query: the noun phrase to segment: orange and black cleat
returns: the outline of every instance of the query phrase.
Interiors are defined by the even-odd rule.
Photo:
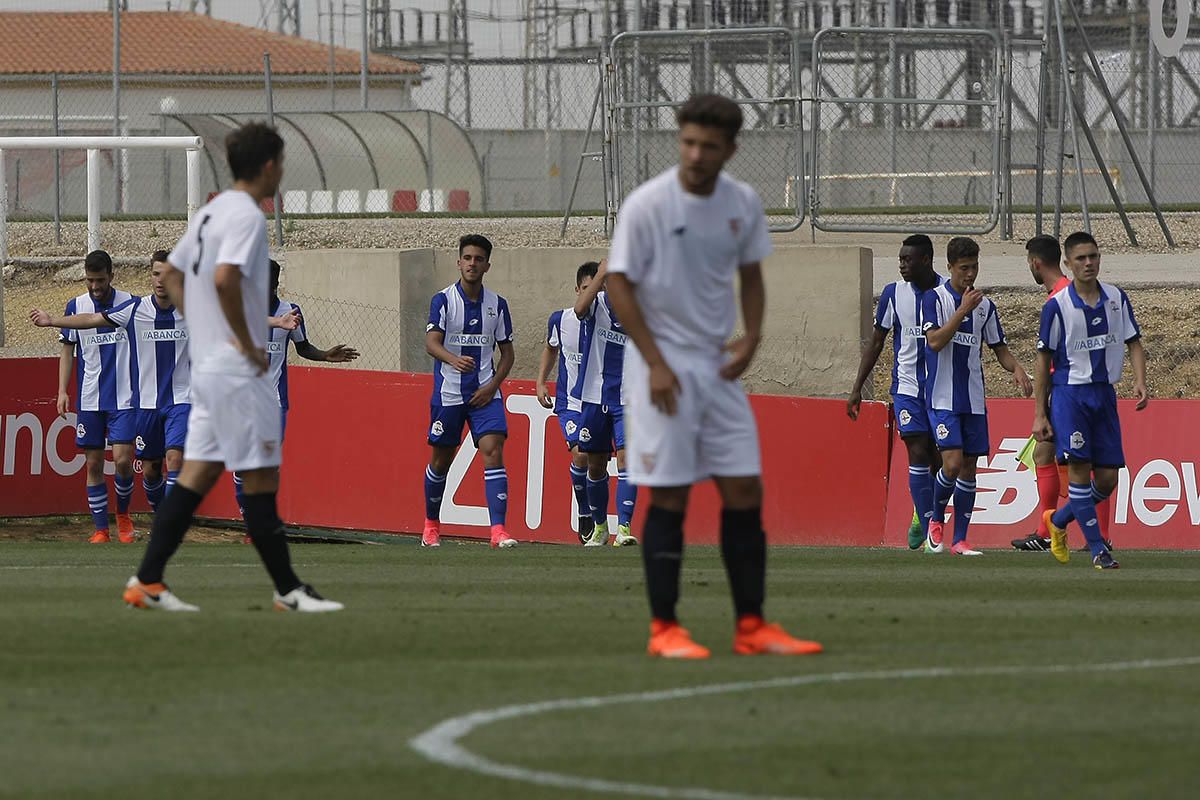
[[[688,631],[675,621],[664,621],[656,619],[651,622],[651,634],[647,649],[648,655],[658,657],[674,659],[708,659],[711,654],[709,649],[693,641]]]
[[[766,623],[761,617],[748,615],[738,620],[733,649],[735,653],[745,655],[771,654],[778,655],[803,655],[820,653],[823,649],[820,643],[793,638],[777,624]]]

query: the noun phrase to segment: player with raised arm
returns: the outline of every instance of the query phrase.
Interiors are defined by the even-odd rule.
[[[943,553],[943,529],[946,506],[954,496],[954,531],[951,553],[965,556],[982,555],[965,541],[976,498],[975,476],[978,458],[989,454],[990,447],[981,356],[982,344],[991,347],[1001,367],[1013,374],[1015,383],[1027,397],[1032,391],[1031,380],[1009,350],[996,306],[974,286],[979,272],[979,245],[968,237],[954,237],[947,245],[949,280],[924,295],[922,306],[922,327],[925,332],[926,390],[930,421],[943,463],[935,478],[934,511],[925,545],[926,552]]]
[[[581,405],[579,394],[579,374],[584,352],[589,343],[590,321],[578,319],[573,306],[552,312],[548,321],[546,344],[540,359],[536,390],[539,402],[545,409],[553,408],[571,456],[570,476],[577,508],[577,533],[580,543],[585,543],[592,533],[593,524],[589,509],[587,489],[588,455],[579,450],[579,412]],[[589,260],[576,270],[576,295],[585,290],[595,277],[599,264]],[[557,360],[557,377],[555,395],[551,399],[548,388],[548,377]]]
[[[801,654],[821,652],[821,645],[792,638],[781,627],[763,621],[767,540],[761,523],[762,487],[757,427],[749,401],[738,379],[750,365],[761,339],[766,297],[761,264],[772,248],[761,201],[751,187],[721,172],[735,152],[743,114],[736,103],[719,95],[692,96],[677,112],[680,164],[634,189],[621,206],[608,261],[607,291],[613,308],[634,346],[626,348],[624,383],[627,398],[628,464],[631,482],[650,489],[650,504],[643,535],[643,560],[652,615],[648,654],[668,658],[707,658],[711,651],[693,641],[676,616],[683,551],[683,523],[692,485],[712,477],[722,500],[720,541],[737,619],[733,647],[739,654]],[[737,316],[735,284],[739,282],[745,333],[730,342]]]
[[[623,375],[626,335],[605,291],[606,261],[601,261],[595,279],[579,295],[573,310],[577,318],[590,322],[590,339],[580,369],[579,449],[588,455],[587,493],[593,524],[593,532],[584,545],[590,547],[606,545],[608,539],[609,461],[615,452],[618,472],[617,492],[618,530],[613,542],[614,546],[637,545],[637,539],[630,532],[638,489],[628,481],[626,470]]]
[[[847,403],[847,413],[852,420],[857,420],[862,401],[862,389],[881,353],[890,331],[893,342],[893,363],[891,389],[893,412],[909,459],[909,486],[918,522],[909,532],[908,545],[913,550],[920,549],[927,537],[929,521],[933,518],[933,471],[940,467],[940,459],[932,439],[925,393],[925,342],[920,320],[921,304],[926,294],[943,281],[933,268],[934,248],[929,236],[916,234],[905,238],[899,252],[899,268],[902,279],[886,286],[880,296],[876,312],[874,335],[863,351],[857,375]]]
[[[173,611],[197,611],[197,607],[182,601],[167,588],[162,575],[191,524],[196,509],[226,469],[242,471],[245,484],[245,518],[247,530],[274,584],[273,606],[280,611],[323,612],[341,610],[343,604],[325,599],[295,575],[276,504],[282,446],[278,402],[269,374],[266,343],[269,290],[268,238],[260,201],[275,195],[283,173],[283,140],[272,127],[252,122],[229,133],[224,144],[234,183],[197,212],[171,254],[163,282],[170,300],[188,319],[192,365],[192,404],[183,465],[176,486],[166,495],[155,516],[151,538],[137,574],[128,581],[123,598],[132,607]]]
[[[58,318],[40,310],[31,311],[30,318],[34,324],[43,327],[53,326],[76,331],[118,328],[125,331],[137,379],[136,454],[143,466],[143,487],[152,508],[156,510],[165,493],[174,485],[181,467],[190,409],[190,363],[187,325],[178,309],[171,305],[163,281],[167,268],[168,251],[158,249],[150,258],[152,294],[144,297],[132,297],[119,305],[92,312],[77,313]]]
[[[425,474],[424,489],[426,508],[422,547],[440,546],[440,510],[446,477],[462,439],[464,425],[469,425],[474,443],[483,457],[486,495],[491,529],[489,542],[493,548],[509,548],[518,544],[505,530],[508,490],[507,474],[503,462],[503,446],[508,434],[501,386],[514,365],[513,326],[507,301],[482,285],[490,266],[492,243],[482,235],[472,234],[460,238],[458,263],[461,279],[432,297],[426,333],[426,350],[434,360],[434,383],[428,439],[432,455]],[[501,351],[498,365],[493,363],[494,349]]]
[[[1052,296],[1042,309],[1035,376],[1035,413],[1032,433],[1041,442],[1057,442],[1058,452],[1068,461],[1069,503],[1063,509],[1042,512],[1051,537],[1051,552],[1061,564],[1069,561],[1065,527],[1073,520],[1079,522],[1096,569],[1118,569],[1101,533],[1096,506],[1114,491],[1124,459],[1115,386],[1122,376],[1127,346],[1134,377],[1133,389],[1138,412],[1147,406],[1146,355],[1129,297],[1119,287],[1099,281],[1101,257],[1096,241],[1089,233],[1077,232],[1067,237],[1062,246],[1075,280]]]
[[[121,543],[132,543],[137,536],[128,510],[134,487],[134,446],[137,423],[137,387],[133,380],[128,333],[122,326],[110,326],[81,330],[63,326],[60,337],[61,349],[59,364],[57,410],[60,418],[69,413],[71,405],[68,389],[73,358],[75,362],[77,411],[76,446],[85,453],[87,497],[95,528],[89,543],[110,542],[107,486],[104,475],[106,442],[112,446],[117,507],[118,538]],[[111,310],[134,299],[132,294],[113,288],[113,264],[108,252],[98,249],[85,256],[84,271],[88,291],[68,302],[63,316],[99,313]]]

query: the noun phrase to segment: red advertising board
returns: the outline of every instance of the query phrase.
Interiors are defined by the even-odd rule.
[[[1200,402],[1189,400],[1153,400],[1145,410],[1136,412],[1132,401],[1119,401],[1127,469],[1121,471],[1118,488],[1112,497],[1110,536],[1118,548],[1200,549],[1200,496],[1196,472],[1196,455],[1200,447],[1200,435],[1195,422],[1200,411]],[[1011,540],[1035,531],[1038,499],[1034,474],[1016,459],[1031,433],[1033,408],[1032,400],[989,400],[988,405],[991,454],[980,461],[977,470],[978,494],[968,536],[973,547],[1008,547]],[[897,440],[893,452],[885,540],[888,544],[903,546],[913,507],[907,484],[907,459],[904,445]],[[1071,541],[1082,545],[1082,534],[1072,525]]]

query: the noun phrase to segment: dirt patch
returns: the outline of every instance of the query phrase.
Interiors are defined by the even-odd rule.
[[[90,517],[69,517],[9,518],[0,519],[0,541],[51,541],[69,543],[85,542],[93,531]],[[227,543],[242,542],[242,531],[217,527],[197,526],[188,530],[187,541],[201,543]],[[139,536],[139,543],[144,543],[149,534],[151,520],[150,516],[134,515],[135,526]]]

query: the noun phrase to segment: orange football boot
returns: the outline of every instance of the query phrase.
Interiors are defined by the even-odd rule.
[[[708,659],[711,654],[710,650],[693,641],[689,632],[677,622],[669,622],[656,619],[651,622],[651,634],[647,649],[648,655],[665,658],[680,659]]]
[[[97,530],[88,540],[89,543],[109,543],[111,539],[108,528],[103,530]]]
[[[120,543],[133,543],[136,539],[136,533],[134,524],[129,514],[122,514],[118,513],[116,517],[118,525],[118,539]]]
[[[787,655],[803,655],[820,653],[824,649],[818,642],[801,640],[788,635],[779,624],[766,623],[760,616],[745,615],[738,620],[734,643],[734,653],[746,655],[766,654]]]

